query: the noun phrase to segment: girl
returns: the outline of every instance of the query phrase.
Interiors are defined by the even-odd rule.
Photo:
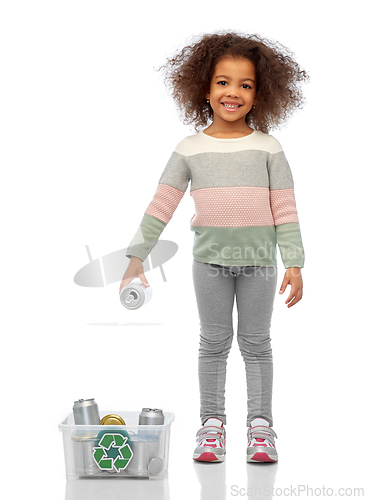
[[[257,36],[228,32],[217,33],[207,34],[184,48],[162,66],[166,71],[165,83],[169,83],[185,124],[194,124],[196,133],[186,137],[176,146],[160,178],[156,192],[127,251],[131,261],[123,278],[120,289],[138,275],[147,287],[142,263],[156,244],[160,235],[170,221],[191,180],[190,193],[194,200],[196,212],[190,221],[190,227],[194,234],[192,273],[200,321],[199,376],[202,427],[197,431],[197,445],[192,458],[199,461],[222,462],[225,458],[225,395],[226,363],[233,337],[232,311],[235,297],[238,311],[237,341],[245,363],[247,390],[247,421],[248,433],[247,462],[274,462],[278,460],[272,414],[272,392],[273,368],[270,330],[277,279],[276,243],[286,270],[280,289],[282,294],[290,284],[290,293],[285,303],[289,308],[301,300],[303,287],[301,269],[304,265],[304,254],[295,200],[292,173],[280,144],[268,131],[282,124],[293,111],[304,103],[299,84],[309,78],[307,73],[301,70],[285,47]]]

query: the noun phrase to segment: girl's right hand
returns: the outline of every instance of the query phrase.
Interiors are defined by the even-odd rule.
[[[119,294],[122,288],[128,284],[135,278],[139,277],[143,284],[147,287],[151,286],[149,285],[145,276],[143,267],[142,260],[137,257],[132,256],[119,288]]]

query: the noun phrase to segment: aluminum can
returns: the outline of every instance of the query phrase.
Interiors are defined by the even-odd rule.
[[[100,420],[100,424],[103,425],[126,425],[124,419],[118,415],[114,414],[108,414],[110,415],[106,415]]]
[[[81,434],[78,432],[72,435],[75,471],[80,477],[86,476],[97,475],[101,475],[102,471],[98,467],[96,463],[93,459],[93,450],[96,445],[97,447],[97,436],[85,433]]]
[[[133,457],[126,470],[129,475],[147,477],[151,475],[157,475],[163,470],[164,464],[163,460],[158,456],[159,448],[159,437],[157,436],[146,434],[142,436],[138,435],[131,436],[130,442],[133,452]]]
[[[134,278],[129,284],[122,288],[120,295],[120,300],[123,306],[128,309],[133,310],[137,309],[141,307],[149,302],[152,296],[152,291],[151,286],[147,287],[143,284],[140,278]]]
[[[139,425],[163,425],[164,423],[164,418],[163,411],[160,409],[152,408],[154,409],[148,408],[143,408],[142,411],[139,416]]]
[[[99,413],[98,406],[94,399],[87,399],[85,400],[81,399],[74,402],[73,411],[75,423],[77,425],[100,425],[100,418]]]

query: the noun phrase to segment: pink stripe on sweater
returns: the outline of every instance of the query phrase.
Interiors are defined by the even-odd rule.
[[[275,225],[279,225],[287,223],[299,223],[294,194],[294,189],[293,188],[289,189],[270,190],[270,198],[271,208],[273,216],[275,223]]]
[[[196,213],[190,222],[192,226],[235,227],[275,225],[270,208],[269,189],[260,187],[219,187],[217,188],[205,188],[192,191],[191,195],[195,201]]]
[[[172,219],[173,214],[184,195],[184,192],[168,185],[164,184],[159,184],[157,188],[154,196],[151,202],[144,213],[155,217],[163,222],[168,223]]]

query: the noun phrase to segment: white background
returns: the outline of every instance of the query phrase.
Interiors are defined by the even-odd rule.
[[[3,2],[0,11],[1,74],[1,149],[2,279],[1,294],[2,316],[1,396],[3,481],[12,487],[11,498],[33,497],[58,499],[89,498],[231,498],[253,481],[275,483],[276,488],[300,485],[331,488],[365,486],[360,476],[364,461],[362,430],[364,416],[363,237],[363,111],[362,28],[359,2],[209,1],[162,2],[82,1],[14,1]],[[244,366],[235,341],[228,362],[226,401],[228,443],[226,464],[198,468],[191,458],[200,421],[197,368],[199,324],[191,274],[193,234],[188,226],[195,209],[188,190],[162,236],[179,244],[178,254],[164,266],[167,282],[163,282],[159,269],[146,274],[154,294],[150,303],[136,311],[128,311],[119,304],[118,282],[105,288],[83,288],[73,284],[74,273],[89,261],[84,245],[88,245],[94,259],[127,246],[136,231],[174,147],[194,129],[183,124],[156,68],[194,36],[223,29],[239,30],[279,41],[290,49],[312,79],[303,89],[308,102],[282,129],[270,132],[280,141],[291,166],[305,252],[303,301],[288,310],[278,290],[285,271],[281,263],[271,334],[274,357],[274,428],[278,435],[279,464],[272,469],[246,467],[246,411]],[[175,412],[170,444],[169,476],[160,490],[150,482],[66,484],[62,438],[57,425],[71,412],[74,399],[94,397],[102,410],[138,410],[147,405]]]

